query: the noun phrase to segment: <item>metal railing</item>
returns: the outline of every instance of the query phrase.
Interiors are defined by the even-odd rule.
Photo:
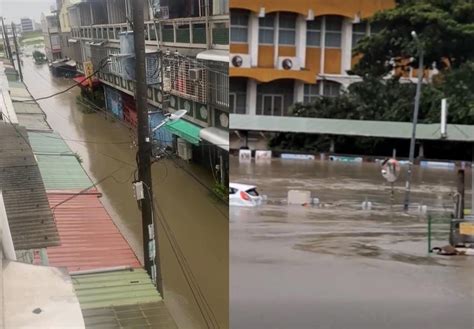
[[[207,48],[209,38],[209,44],[216,48],[228,49],[229,37],[229,23],[225,16],[220,16],[216,18],[213,17],[209,18],[209,31],[205,30],[207,22],[205,17],[198,17],[162,20],[158,22],[150,21],[145,22],[146,33],[145,38],[146,44],[151,44],[156,45],[158,40],[163,46],[172,46],[192,48]],[[72,37],[90,40],[105,40],[119,42],[119,33],[129,30],[128,23],[121,23],[119,24],[105,24],[76,27],[71,28]],[[157,26],[161,25],[161,32],[157,32]]]

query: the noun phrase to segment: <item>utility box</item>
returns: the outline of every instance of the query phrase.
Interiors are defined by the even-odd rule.
[[[469,247],[474,247],[474,218],[468,218],[464,219],[452,219],[450,226],[450,243],[452,246]]]
[[[288,193],[288,198],[287,198],[289,206],[290,205],[296,205],[311,204],[312,202],[312,198],[311,191],[305,190],[290,190]]]
[[[188,161],[192,159],[192,148],[190,143],[186,142],[187,141],[181,138],[178,138],[177,142],[178,156],[184,160]]]

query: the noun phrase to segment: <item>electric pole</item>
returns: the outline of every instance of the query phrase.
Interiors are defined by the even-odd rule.
[[[156,228],[154,224],[154,216],[151,168],[152,142],[150,135],[147,102],[147,92],[146,69],[144,23],[144,0],[132,0],[134,46],[135,52],[136,102],[138,125],[138,153],[137,160],[139,180],[143,183],[144,191],[143,199],[141,201],[144,258],[144,266],[149,275],[155,280],[159,292],[163,296],[162,280],[157,247],[155,236]]]
[[[4,39],[6,43],[6,50],[9,58],[13,66],[13,57],[10,45],[8,36],[8,32],[5,27],[4,23],[4,19],[5,18],[1,17],[2,23],[2,28],[4,36]]]
[[[16,52],[17,61],[18,67],[19,72],[20,80],[23,81],[23,78],[21,64],[20,58],[19,49],[16,36],[15,26],[13,22],[11,23],[12,27],[12,32],[14,44]]]
[[[415,31],[413,30],[412,35],[417,45],[419,59],[418,74],[414,107],[412,126],[412,133],[410,141],[409,157],[407,177],[404,204],[404,211],[407,212],[409,208],[410,200],[410,192],[412,176],[412,172],[415,158],[416,132],[418,117],[420,103],[421,91],[422,83],[424,75],[424,51],[423,46],[420,41]]]

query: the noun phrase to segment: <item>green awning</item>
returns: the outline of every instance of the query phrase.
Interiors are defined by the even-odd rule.
[[[163,127],[170,132],[182,138],[195,145],[198,145],[201,140],[199,136],[200,131],[202,128],[196,125],[181,119],[167,124]]]

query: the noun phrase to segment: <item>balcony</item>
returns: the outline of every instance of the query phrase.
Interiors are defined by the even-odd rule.
[[[121,23],[119,24],[104,24],[88,26],[74,27],[71,30],[72,35],[73,37],[91,40],[95,39],[112,41],[119,42],[119,33],[127,31],[128,27],[128,23]],[[155,27],[154,22],[150,21],[145,22],[146,33],[145,34],[145,43],[151,45],[156,45],[157,40],[157,36]]]
[[[207,38],[211,38],[209,43],[213,48],[222,49],[228,49],[229,39],[229,22],[226,16],[220,16],[218,17],[211,17],[209,21],[210,31],[206,32],[206,19],[203,17],[185,18],[165,20],[160,22],[161,28],[162,45],[172,47],[201,48],[208,48]],[[115,42],[119,42],[119,33],[128,30],[128,23],[121,23],[119,24],[104,24],[88,26],[72,27],[71,32],[73,37],[89,40],[105,40]],[[161,34],[156,32],[155,22],[148,20],[145,24],[146,31],[145,40],[146,45],[156,45]]]
[[[195,17],[191,18],[170,19],[161,21],[162,28],[161,32],[163,46],[195,48],[207,48],[208,41],[207,40],[209,36],[210,40],[210,44],[215,48],[220,48],[227,49],[229,41],[229,27],[227,19],[225,17],[213,18],[211,17],[209,22],[210,30],[210,34],[206,30],[206,19],[203,17]]]

